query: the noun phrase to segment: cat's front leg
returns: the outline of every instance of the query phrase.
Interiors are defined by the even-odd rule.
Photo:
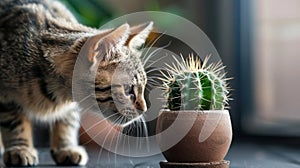
[[[3,155],[5,165],[10,166],[33,166],[38,164],[38,154],[37,150],[33,147],[32,136],[32,129],[31,124],[29,120],[23,113],[17,112],[1,112],[1,127],[2,137],[5,149],[4,156]]]
[[[79,114],[76,112],[72,112],[63,119],[55,122],[52,128],[51,133],[51,154],[53,158],[57,165],[62,165],[66,166],[73,165],[84,165],[86,164],[88,160],[88,156],[85,150],[82,146],[78,146],[78,131],[80,123],[80,121]]]

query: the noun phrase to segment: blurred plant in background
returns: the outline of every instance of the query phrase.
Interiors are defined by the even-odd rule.
[[[129,13],[140,11],[161,11],[168,12],[182,16],[187,14],[186,10],[179,4],[177,4],[172,1],[164,1],[164,3],[160,2],[157,0],[145,1],[135,0],[127,1],[105,0],[59,0],[67,6],[75,16],[78,20],[80,22],[85,25],[97,28],[115,18]],[[161,20],[162,23],[168,22],[167,26],[168,25],[173,25],[177,22],[174,20]]]
[[[97,27],[98,29],[99,25],[100,25],[104,23],[113,17],[112,11],[109,10],[105,5],[105,4],[98,0],[59,0],[63,3],[68,7],[79,21],[80,22],[84,24],[93,27]]]

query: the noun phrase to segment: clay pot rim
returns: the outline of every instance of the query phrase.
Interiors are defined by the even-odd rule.
[[[159,111],[161,112],[159,113],[175,113],[173,114],[180,113],[192,113],[205,114],[209,113],[216,114],[214,113],[221,114],[229,114],[229,111],[227,109],[221,110],[180,110],[176,111],[168,109],[163,109]]]
[[[230,163],[230,161],[228,160],[223,160],[221,161],[204,162],[185,162],[187,163],[183,162],[170,162],[164,161],[160,162],[160,165],[164,165],[177,166],[210,166],[225,165],[229,165]]]

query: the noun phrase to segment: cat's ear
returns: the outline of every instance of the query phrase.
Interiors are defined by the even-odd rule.
[[[132,50],[140,49],[142,46],[146,41],[146,40],[153,28],[153,23],[152,21],[140,25],[134,26],[130,28],[130,35],[131,37],[128,43],[128,47]]]
[[[96,35],[89,38],[87,42],[89,49],[87,56],[90,62],[93,63],[100,61],[107,61],[111,60],[115,53],[116,52],[125,44],[127,39],[128,39],[130,31],[130,26],[126,23],[117,28],[108,34],[104,36],[103,35],[103,34]]]

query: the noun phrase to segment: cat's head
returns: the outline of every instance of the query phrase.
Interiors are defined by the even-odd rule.
[[[91,37],[87,40],[85,45],[88,46],[88,51],[85,52],[88,59],[91,64],[90,70],[94,72],[95,80],[95,97],[102,114],[111,121],[121,124],[127,123],[138,117],[140,115],[147,110],[146,102],[144,96],[144,91],[146,86],[147,78],[141,59],[142,54],[140,50],[152,29],[154,23],[150,22],[148,23],[132,27],[127,24],[124,24],[117,28]]]

